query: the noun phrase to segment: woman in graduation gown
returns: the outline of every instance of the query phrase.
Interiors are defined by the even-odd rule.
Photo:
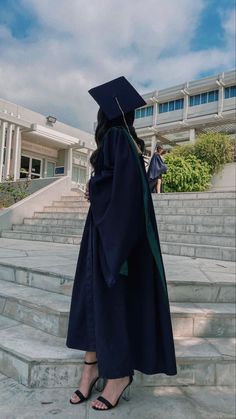
[[[70,402],[75,405],[89,398],[93,386],[99,377],[105,379],[105,387],[101,396],[92,402],[92,408],[101,410],[109,409],[117,405],[121,395],[129,389],[135,370],[148,374],[164,373],[168,375],[176,375],[176,363],[168,298],[165,275],[153,205],[142,155],[130,132],[129,125],[133,131],[134,109],[146,104],[142,98],[123,76],[89,91],[99,104],[98,121],[95,136],[97,147],[91,158],[94,172],[89,182],[89,195],[90,205],[82,238],[75,276],[70,312],[67,341],[68,347],[85,351],[85,363],[79,387],[72,396]]]

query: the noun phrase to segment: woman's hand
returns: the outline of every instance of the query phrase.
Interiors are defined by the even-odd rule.
[[[84,198],[88,201],[90,201],[89,196],[89,180],[86,185],[85,193],[84,194]]]

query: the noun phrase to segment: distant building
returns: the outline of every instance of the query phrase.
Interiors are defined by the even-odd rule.
[[[10,178],[14,180],[27,177],[34,179],[66,175],[69,175],[76,184],[85,184],[90,174],[90,166],[88,163],[92,150],[96,148],[93,135],[60,122],[53,116],[46,117],[30,110],[12,103],[0,99],[0,182]]]
[[[235,134],[236,130],[236,121],[235,117],[236,107],[236,71],[234,70],[213,76],[185,83],[145,94],[143,97],[148,105],[135,111],[135,126],[139,137],[144,139],[148,151],[152,154],[156,143],[166,144],[166,148],[173,145],[189,142],[194,142],[195,138],[198,133],[213,131],[231,134]]]

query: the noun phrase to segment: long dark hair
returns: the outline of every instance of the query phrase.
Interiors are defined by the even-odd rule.
[[[116,119],[112,120],[112,121],[108,119],[102,109],[100,108],[97,115],[97,126],[95,132],[95,140],[97,145],[97,149],[93,152],[90,158],[90,162],[93,167],[95,167],[97,157],[99,150],[100,149],[102,140],[107,131],[112,127],[117,126],[126,126],[125,122],[122,116]],[[137,138],[137,136],[135,130],[133,126],[135,115],[133,110],[132,112],[128,113],[125,114],[125,119],[126,121],[132,136],[134,132]]]

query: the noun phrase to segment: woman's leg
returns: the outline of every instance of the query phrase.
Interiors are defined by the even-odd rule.
[[[88,394],[91,383],[97,376],[98,378],[98,366],[97,364],[93,364],[89,365],[88,364],[84,364],[83,369],[78,387],[82,394],[86,397]],[[96,356],[96,352],[86,352],[85,357],[85,361],[90,363],[95,361],[97,360]],[[72,403],[76,403],[80,400],[79,396],[74,393],[71,398]]]
[[[161,193],[161,185],[162,181],[163,180],[159,179],[157,181],[157,193]]]

